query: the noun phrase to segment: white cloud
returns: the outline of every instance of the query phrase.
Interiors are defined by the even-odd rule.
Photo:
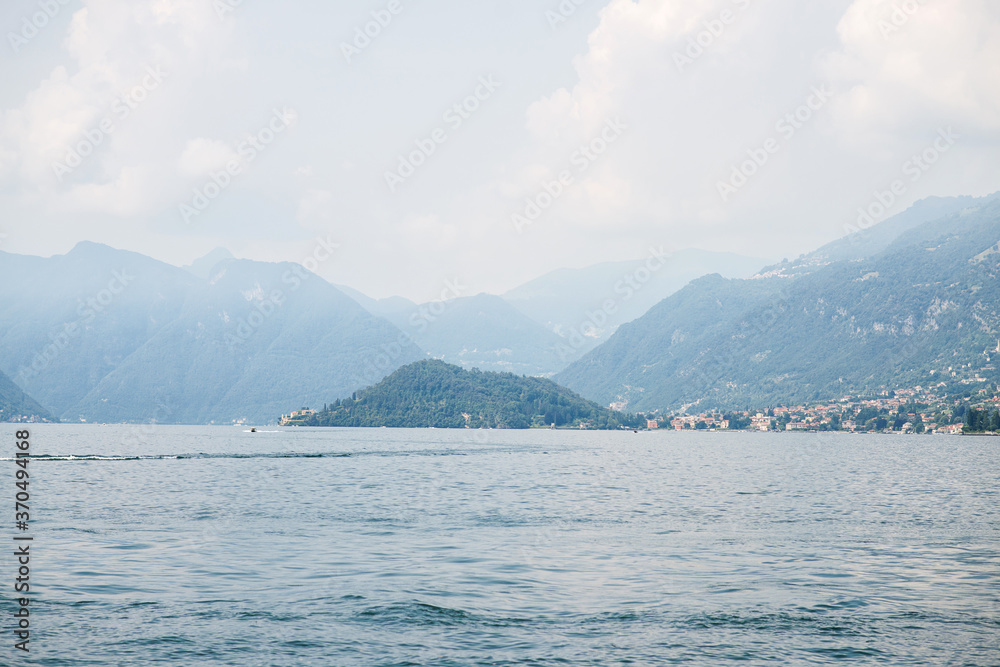
[[[774,94],[766,88],[789,84],[765,70],[748,73],[737,67],[718,67],[740,51],[758,46],[746,39],[747,27],[754,24],[756,14],[765,11],[778,14],[778,8],[759,8],[747,0],[652,1],[614,0],[602,10],[600,26],[589,36],[587,53],[573,59],[578,81],[533,103],[526,111],[526,124],[535,146],[522,157],[523,166],[496,189],[518,200],[538,190],[540,182],[571,166],[580,149],[596,140],[609,120],[621,119],[628,127],[619,140],[583,170],[574,170],[575,182],[548,216],[548,226],[581,226],[610,235],[678,233],[677,229],[650,230],[649,225],[685,226],[684,234],[718,216],[713,180],[754,135],[769,130],[778,109],[764,113],[735,103],[745,96]],[[689,45],[703,38],[693,60],[686,54]],[[677,57],[687,58],[690,64],[678,69]]]
[[[118,171],[113,179],[104,183],[86,183],[74,185],[68,192],[58,195],[52,202],[53,207],[67,214],[82,213],[108,214],[122,218],[144,215],[150,208],[150,204],[158,201],[161,196],[160,187],[164,175],[162,171],[149,165],[125,166]]]
[[[637,3],[633,0],[613,0],[601,13],[601,23],[588,39],[588,53],[573,60],[579,80],[572,89],[562,88],[530,106],[527,112],[527,126],[537,140],[548,141],[568,135],[576,142],[590,137],[621,104],[623,96],[630,95],[637,87],[647,86],[656,81],[651,75],[663,75],[671,61],[665,57],[664,46],[689,33],[702,29],[702,22],[717,15],[728,4],[717,0],[669,0]]]
[[[123,4],[109,0],[85,0],[84,7],[73,14],[63,46],[72,63],[55,67],[19,105],[0,114],[0,176],[26,189],[47,191],[61,212],[78,204],[83,212],[102,208],[111,215],[128,215],[141,211],[147,213],[184,184],[170,177],[169,164],[177,164],[180,177],[204,173],[233,151],[215,140],[184,137],[185,129],[170,125],[178,108],[182,108],[184,88],[180,82],[205,69],[205,62],[219,62],[228,42],[229,27],[214,14],[209,3],[192,0],[148,0]],[[67,173],[56,166],[70,160],[80,163]],[[178,82],[172,96],[168,90],[173,80]],[[147,176],[157,173],[158,185]]]
[[[591,139],[608,118],[621,114],[631,126],[621,141],[595,163],[532,229],[583,230],[606,238],[666,235],[680,243],[765,254],[792,238],[803,251],[843,233],[846,216],[888,178],[893,178],[910,152],[924,145],[940,127],[951,125],[964,132],[965,154],[910,191],[900,205],[929,194],[981,194],[996,188],[997,169],[974,171],[987,156],[1000,125],[1000,5],[989,0],[933,1],[852,0],[808,7],[790,0],[762,3],[746,0],[656,1],[612,0],[602,12],[600,26],[589,36],[588,51],[574,60],[576,82],[541,98],[527,108],[526,125],[533,142],[495,191],[510,198],[512,206],[539,189],[539,182],[556,174],[575,148]],[[737,195],[723,202],[716,186],[757,147],[773,136],[782,146]],[[814,85],[828,88],[834,96],[786,141],[778,131],[776,121],[802,104]],[[918,7],[903,20],[892,16],[893,7]],[[723,27],[717,20],[730,11]]]
[[[238,156],[234,148],[221,141],[202,138],[198,138],[188,141],[178,161],[178,169],[180,174],[186,177],[201,176],[208,175],[211,171],[223,168],[230,160],[238,160]]]
[[[51,165],[54,161],[62,160],[73,143],[81,139],[85,131],[94,126],[99,119],[101,104],[99,88],[107,88],[107,83],[93,78],[79,75],[70,77],[65,67],[59,66],[33,91],[28,94],[22,107],[5,111],[0,118],[0,144],[4,153],[10,157],[4,161],[10,176],[16,175],[22,182],[35,187],[52,187],[57,181]]]
[[[496,22],[490,3],[469,3],[457,11],[418,10],[385,34],[354,64],[346,65],[336,45],[368,14],[350,3],[242,3],[221,20],[209,0],[83,0],[61,40],[37,38],[10,66],[19,70],[0,94],[0,221],[12,252],[63,251],[85,237],[185,262],[219,244],[259,259],[300,259],[303,239],[332,233],[346,249],[324,269],[341,281],[379,294],[438,291],[441,278],[457,275],[476,288],[501,290],[551,269],[643,255],[649,245],[694,246],[770,257],[798,254],[840,235],[856,209],[899,174],[902,161],[928,144],[940,126],[954,125],[962,140],[896,206],[930,194],[979,194],[996,189],[1000,174],[995,152],[1000,121],[1000,5],[992,0],[927,0],[899,29],[884,35],[878,23],[912,0],[609,0],[581,5],[572,19],[550,34],[537,3],[519,0],[503,4],[510,17]],[[382,175],[412,143],[440,122],[441,113],[482,74],[494,73],[505,85],[396,195],[389,195]],[[176,208],[230,158],[239,141],[285,105],[300,111],[300,123],[242,171],[192,226],[184,226]],[[821,84],[834,94],[729,201],[721,201],[716,185],[768,138],[779,136],[775,123]],[[58,180],[51,167],[110,113],[116,126],[78,169]],[[525,233],[517,234],[509,219],[565,170],[573,180]],[[124,119],[111,113],[114,100],[143,81],[150,67],[163,69],[165,80]],[[578,156],[616,118],[628,127],[582,168]]]
[[[987,0],[886,2],[882,0],[856,0],[847,10],[837,28],[843,49],[830,55],[825,70],[848,91],[837,104],[838,122],[843,126],[843,134],[858,141],[884,139],[886,135],[928,130],[928,123],[946,121],[962,127],[965,132],[995,133],[1000,130],[1000,24],[1000,4]]]

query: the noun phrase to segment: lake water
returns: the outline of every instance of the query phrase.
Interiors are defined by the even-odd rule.
[[[1000,438],[822,434],[284,429],[250,434],[236,427],[158,427],[38,425],[31,428],[33,453],[32,474],[31,654],[13,650],[13,549],[3,550],[1,664],[110,665],[684,665],[771,664],[1000,665]],[[9,518],[8,543],[13,529],[13,462],[3,461]],[[3,426],[3,457],[12,456],[15,426]]]

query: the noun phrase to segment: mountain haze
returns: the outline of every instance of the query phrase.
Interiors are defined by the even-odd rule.
[[[457,298],[446,301],[434,302],[386,314],[386,318],[412,337],[417,345],[433,357],[468,369],[475,368],[485,371],[509,372],[526,375],[550,375],[562,369],[571,360],[560,357],[558,348],[561,342],[561,338],[525,315],[497,295],[480,294],[475,296]]]
[[[383,317],[397,317],[402,314],[409,314],[418,308],[418,304],[406,298],[396,296],[379,299],[372,298],[353,288],[338,283],[335,287],[353,299],[372,314]]]
[[[885,250],[897,239],[907,232],[927,223],[967,211],[973,211],[1000,199],[1000,191],[980,198],[968,196],[950,197],[929,197],[914,203],[910,208],[878,224],[863,222],[870,225],[825,245],[814,251],[806,254],[796,260],[766,267],[760,271],[761,276],[776,273],[788,276],[808,273],[834,262],[869,258]]]
[[[4,374],[0,372],[0,422],[21,421],[53,421],[53,417],[40,405],[33,399],[25,394],[20,388]]]
[[[194,261],[191,265],[182,267],[187,271],[196,277],[204,280],[208,279],[214,267],[221,262],[227,260],[235,259],[231,252],[224,248],[216,248],[206,255]]]
[[[503,298],[529,317],[564,338],[564,345],[573,351],[572,355],[563,355],[567,364],[607,339],[618,327],[643,315],[652,307],[693,280],[705,275],[716,273],[728,278],[746,278],[759,271],[767,261],[733,254],[687,249],[671,254],[652,250],[646,259],[603,263],[579,269],[562,269],[551,272],[505,293]],[[605,310],[605,304],[612,304],[611,308]]]
[[[80,412],[74,409],[93,387],[178,316],[189,294],[194,293],[200,281],[185,271],[138,254],[91,243],[80,243],[66,255],[43,258],[0,253],[0,369],[54,414],[76,421]]]
[[[375,300],[350,287],[338,287],[373,314],[385,317],[414,338],[416,344],[432,356],[464,367],[550,377],[608,338],[618,326],[643,315],[648,309],[695,278],[717,272],[727,277],[750,277],[767,262],[734,254],[689,249],[672,254],[653,250],[646,259],[603,263],[579,269],[560,269],[541,276],[500,296],[483,294],[418,305],[400,297]]]
[[[70,421],[147,421],[195,423],[268,420],[290,402],[307,404],[372,383],[399,366],[425,356],[414,344],[401,345],[402,333],[388,321],[372,315],[328,283],[295,264],[275,264],[227,259],[215,263],[206,280],[148,257],[85,242],[66,255],[46,259],[13,255],[0,255],[0,307],[6,315],[0,323],[0,367],[53,412]]]
[[[381,352],[380,345],[393,345],[400,334],[388,321],[377,319],[330,285],[293,264],[266,264],[234,259],[216,266],[207,290],[190,296],[179,316],[106,377],[76,406],[82,414],[99,415],[104,422],[130,419],[146,406],[145,398],[155,396],[157,405],[171,411],[170,420],[185,423],[223,422],[238,419],[265,421],[290,403],[312,406],[328,395],[350,392],[363,381],[365,362],[372,365]],[[416,348],[404,348],[397,361],[401,364],[419,358]],[[167,366],[162,363],[165,358],[174,362]]]
[[[621,329],[607,342],[556,376],[556,380],[598,402],[626,401],[630,410],[681,409],[697,402],[701,406],[745,407],[836,397],[848,391],[869,391],[884,387],[911,386],[977,375],[995,382],[1000,380],[995,357],[1000,327],[1000,251],[1000,201],[993,199],[960,210],[937,220],[906,228],[880,251],[867,258],[833,262],[792,277],[726,281],[718,277],[703,278],[658,305],[645,316]]]
[[[375,300],[349,288],[340,289],[298,265],[237,260],[222,248],[182,269],[141,255],[85,241],[66,254],[47,258],[0,253],[0,398],[4,415],[51,416],[68,421],[209,423],[266,422],[292,407],[314,406],[376,383],[402,366],[431,357],[467,369],[549,377],[599,404],[625,403],[631,411],[682,410],[692,406],[742,407],[794,402],[935,382],[997,382],[1000,351],[1000,194],[987,197],[931,198],[886,221],[793,260],[760,269],[759,260],[698,251],[549,273],[502,296],[483,294],[418,305],[401,298]],[[711,264],[726,264],[726,272],[700,273]],[[644,312],[646,302],[669,292]]]

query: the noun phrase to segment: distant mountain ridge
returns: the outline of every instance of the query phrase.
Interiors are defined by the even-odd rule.
[[[326,396],[367,385],[402,365],[424,357],[391,323],[372,315],[327,282],[296,264],[272,264],[215,257],[207,279],[141,255],[91,243],[79,243],[69,254],[45,259],[0,252],[0,368],[62,419],[110,422],[227,423],[235,421],[265,421],[288,402],[311,404]]]
[[[715,273],[731,278],[746,278],[759,271],[767,262],[763,259],[728,253],[689,249],[671,253],[661,248],[650,248],[646,257],[636,260],[603,263],[579,269],[562,269],[548,273],[503,294],[503,298],[519,310],[563,338],[564,351],[561,357],[566,365],[605,340],[620,326],[641,316],[658,303],[683,287],[692,280]]]
[[[905,211],[876,224],[865,221],[861,224],[871,225],[825,245],[795,261],[766,267],[760,271],[758,275],[782,274],[792,276],[817,270],[833,262],[865,259],[882,252],[905,233],[926,223],[980,208],[1000,199],[1000,191],[983,197],[962,196],[956,197],[929,197],[918,201]]]
[[[622,402],[635,410],[682,410],[691,406],[740,408],[836,397],[847,391],[873,390],[885,386],[916,386],[954,377],[1000,381],[997,369],[1000,323],[1000,198],[980,198],[972,208],[965,199],[937,204],[953,211],[944,217],[918,224],[899,224],[900,234],[890,241],[878,240],[873,253],[858,258],[818,263],[796,271],[765,278],[727,281],[717,276],[697,280],[632,323],[624,326],[607,342],[556,376],[555,380],[600,403]]]
[[[196,290],[200,281],[184,271],[141,255],[83,241],[66,255],[43,258],[0,253],[0,368],[37,400],[61,418],[77,422],[81,414],[72,408],[104,377],[178,315],[188,294]]]
[[[767,262],[738,255],[689,249],[672,254],[653,248],[646,259],[604,263],[580,269],[561,269],[544,275],[500,296],[481,294],[474,296],[455,295],[447,300],[418,305],[400,297],[376,300],[348,287],[340,288],[373,314],[389,319],[431,356],[467,368],[550,377],[608,338],[619,325],[643,315],[648,309],[695,278],[718,271],[729,277],[749,277]]]
[[[561,338],[525,315],[499,296],[481,294],[474,296],[456,298],[386,313],[385,317],[411,336],[417,345],[432,357],[469,369],[476,368],[485,371],[510,372],[523,375],[551,375],[565,366],[570,360],[561,359],[558,348]]]
[[[12,381],[4,374],[0,372],[0,422],[55,421],[54,417],[33,399],[27,395]]]
[[[371,298],[359,291],[345,285],[335,284],[335,287],[353,299],[360,305],[373,314],[384,317],[393,316],[411,312],[418,308],[418,304],[408,299],[396,296],[379,299]]]
[[[222,248],[183,268],[99,244],[82,242],[65,255],[46,258],[0,253],[0,363],[2,414],[107,422],[130,421],[188,423],[265,422],[290,406],[314,405],[374,384],[403,366],[432,357],[469,369],[549,377],[599,404],[621,403],[633,410],[683,410],[694,405],[738,408],[800,401],[906,383],[1000,381],[1000,297],[997,286],[1000,256],[1000,195],[929,199],[859,234],[829,244],[794,261],[760,268],[757,260],[698,251],[550,273],[501,297],[483,294],[418,305],[401,298],[375,300],[348,288],[341,290],[300,266],[238,260]],[[671,294],[629,322],[633,311],[662,292]],[[726,272],[698,273],[714,262],[728,263]]]

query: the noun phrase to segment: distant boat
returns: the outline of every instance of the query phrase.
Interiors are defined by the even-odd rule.
[[[251,433],[256,433],[256,428],[254,427],[253,426],[250,430]]]

